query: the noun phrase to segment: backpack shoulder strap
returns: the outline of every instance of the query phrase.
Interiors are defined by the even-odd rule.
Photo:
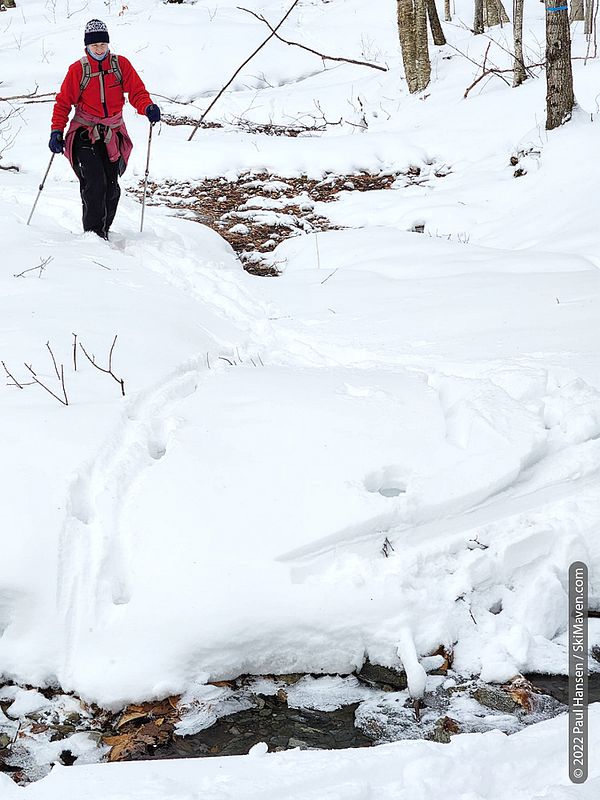
[[[110,58],[111,68],[119,84],[122,84],[123,82],[122,72],[120,67],[118,55],[111,53]]]
[[[87,56],[83,56],[80,60],[82,67],[82,75],[80,85],[80,95],[85,89],[91,80],[92,74],[92,69]]]

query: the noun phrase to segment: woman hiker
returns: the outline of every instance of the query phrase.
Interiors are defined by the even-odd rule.
[[[93,19],[86,24],[84,38],[85,56],[70,66],[55,101],[51,124],[50,150],[54,153],[65,153],[78,177],[83,208],[83,229],[106,239],[115,215],[120,196],[118,177],[124,173],[133,146],[123,119],[124,93],[128,93],[130,103],[153,124],[161,120],[160,109],[152,100],[139,76],[127,58],[109,53],[109,32],[102,21]],[[64,139],[63,132],[73,106],[75,113]]]

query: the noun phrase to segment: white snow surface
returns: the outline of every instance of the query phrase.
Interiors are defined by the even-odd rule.
[[[188,144],[189,127],[160,126],[153,142],[151,176],[185,180],[266,170],[280,177],[421,169],[421,182],[384,191],[342,193],[336,202],[316,204],[316,211],[348,229],[295,237],[279,245],[270,256],[283,272],[276,280],[246,274],[229,245],[210,229],[155,207],[147,209],[144,234],[138,233],[140,205],[124,193],[110,244],[80,232],[78,185],[65,159],[56,159],[31,224],[25,224],[46,166],[51,103],[0,101],[0,163],[20,171],[0,171],[0,358],[19,383],[31,381],[25,363],[60,397],[61,390],[47,344],[64,370],[68,407],[35,384],[0,390],[0,675],[30,685],[58,684],[106,707],[183,692],[196,685],[245,673],[348,673],[369,659],[409,669],[416,695],[422,690],[425,659],[442,644],[454,648],[456,670],[498,682],[526,670],[565,672],[567,566],[579,558],[590,566],[590,603],[600,603],[600,234],[596,211],[599,128],[595,116],[599,61],[574,61],[577,110],[571,123],[548,135],[544,130],[544,74],[514,90],[497,78],[462,96],[479,71],[451,48],[432,48],[433,80],[425,96],[407,95],[394,22],[395,5],[344,0],[343,5],[305,0],[286,24],[287,35],[324,51],[379,62],[388,72],[319,59],[300,49],[273,42],[242,71],[213,113],[225,127],[203,130]],[[358,754],[292,754],[197,764],[153,765],[142,780],[140,764],[64,771],[24,791],[33,797],[70,796],[113,797],[121,780],[134,797],[193,797],[190,781],[200,780],[204,797],[263,796],[244,784],[246,767],[266,792],[275,773],[289,777],[288,797],[391,797],[403,780],[416,798],[446,769],[474,799],[488,786],[486,758],[498,763],[497,797],[519,797],[533,775],[528,799],[559,783],[556,753],[564,749],[562,722],[553,720],[506,740],[502,734],[458,737],[446,748],[416,741]],[[163,111],[197,117],[243,59],[266,36],[264,25],[226,0],[182,5],[132,0],[125,6],[92,0],[77,14],[67,3],[37,1],[0,15],[1,97],[56,90],[68,64],[80,57],[84,18],[98,16],[109,24],[113,49],[131,57]],[[323,133],[293,138],[247,133],[234,126],[239,117],[258,123],[322,123],[321,112],[332,124]],[[489,38],[473,36],[459,24],[471,14],[469,3],[458,3],[454,24],[445,26],[450,42],[481,64]],[[147,122],[128,107],[125,118],[137,146],[122,186],[136,185],[144,173]],[[112,366],[125,389],[78,354],[73,362],[74,336],[105,367],[116,334]],[[495,64],[510,65],[511,25],[492,31]],[[526,39],[534,50],[543,36],[543,6],[526,11]],[[248,1],[248,7],[276,22],[289,5],[279,0]],[[516,179],[508,158],[520,150],[528,174]],[[574,27],[574,54],[586,54],[579,22]],[[0,776],[4,798],[23,794]],[[576,796],[591,797],[598,775]],[[565,784],[552,798],[575,796]],[[544,772],[536,773],[537,753],[544,753]]]

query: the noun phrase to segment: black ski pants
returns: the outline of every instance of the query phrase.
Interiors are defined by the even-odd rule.
[[[120,187],[118,183],[120,161],[111,162],[108,157],[106,146],[102,138],[98,139],[95,143],[91,142],[87,129],[79,128],[75,133],[73,145],[73,165],[80,184],[80,191],[83,208],[83,231],[93,231],[103,238],[107,238],[108,231],[114,219],[120,197]]]

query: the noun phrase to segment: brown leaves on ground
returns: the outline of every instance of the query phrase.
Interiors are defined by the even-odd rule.
[[[150,755],[161,745],[167,744],[173,737],[176,723],[179,719],[178,704],[180,696],[173,696],[160,701],[155,701],[139,704],[131,704],[124,709],[115,726],[118,733],[102,737],[103,743],[111,748],[108,758],[109,761],[117,761],[141,759]]]
[[[512,699],[526,711],[531,712],[534,707],[534,695],[537,691],[531,682],[521,675],[517,675],[507,684],[502,687],[512,698]]]
[[[331,173],[320,179],[315,179],[305,176],[284,178],[264,172],[245,173],[232,182],[223,177],[194,181],[167,180],[160,183],[149,181],[147,185],[147,204],[165,206],[209,226],[227,240],[239,257],[246,270],[252,274],[275,277],[280,273],[277,267],[268,262],[267,254],[282,241],[300,233],[313,233],[337,228],[328,219],[315,212],[314,204],[318,202],[334,202],[342,191],[366,191],[392,189],[396,180],[402,176],[406,185],[421,183],[421,167],[411,166],[404,172],[370,174],[366,173],[338,174]],[[248,201],[267,197],[266,206],[247,206]],[[142,185],[130,192],[141,200]]]

